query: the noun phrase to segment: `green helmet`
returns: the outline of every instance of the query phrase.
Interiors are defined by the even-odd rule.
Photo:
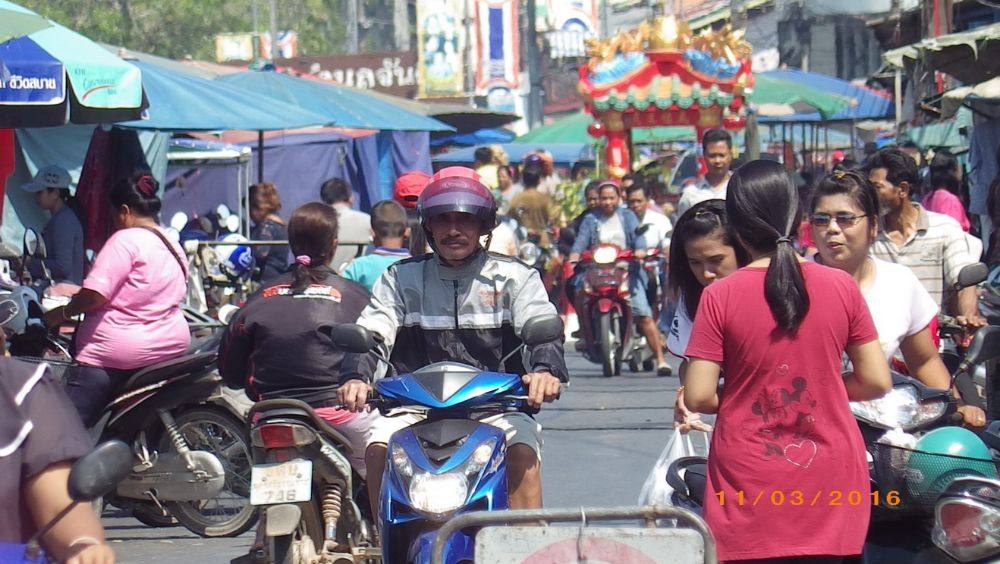
[[[961,427],[948,426],[936,429],[925,434],[917,441],[913,452],[909,454],[906,466],[906,479],[911,494],[919,498],[921,503],[932,504],[950,483],[957,478],[967,476],[979,476],[994,479],[998,478],[997,468],[989,449],[975,433]]]

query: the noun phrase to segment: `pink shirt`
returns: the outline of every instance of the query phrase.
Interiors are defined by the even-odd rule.
[[[780,332],[764,297],[765,268],[744,268],[704,288],[685,355],[719,363],[726,377],[709,454],[704,516],[716,539],[719,561],[822,555],[840,556],[860,554],[866,535],[872,503],[864,441],[849,407],[846,389],[840,374],[842,353],[847,346],[872,342],[878,337],[862,294],[851,277],[844,272],[813,263],[801,264],[810,307],[795,335]]]
[[[963,205],[959,197],[945,189],[939,188],[927,194],[924,198],[922,202],[923,207],[928,210],[950,216],[957,221],[965,232],[969,232],[971,226],[970,221]]]
[[[116,231],[97,256],[91,271],[84,281],[83,287],[98,292],[108,300],[104,307],[87,314],[76,335],[78,348],[76,360],[86,365],[127,370],[142,368],[183,355],[190,343],[190,332],[179,306],[186,294],[186,282],[183,271],[173,255],[156,235],[140,227]],[[180,258],[185,256],[180,248],[173,245]]]

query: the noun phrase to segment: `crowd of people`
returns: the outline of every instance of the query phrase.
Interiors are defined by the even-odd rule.
[[[890,388],[889,363],[898,363],[929,387],[949,389],[951,379],[938,353],[935,319],[945,311],[970,332],[984,326],[975,287],[953,291],[960,269],[996,253],[995,232],[977,236],[963,204],[961,167],[953,155],[939,150],[926,166],[905,148],[883,148],[859,164],[843,159],[807,184],[778,162],[756,160],[734,167],[733,139],[725,131],[708,131],[702,141],[704,174],[667,207],[643,176],[593,180],[582,191],[588,209],[574,219],[565,217],[555,198],[561,180],[546,152],[530,153],[514,171],[501,151],[477,149],[475,168],[447,167],[430,176],[417,170],[398,177],[391,198],[373,205],[370,214],[356,210],[349,183],[334,177],[318,188],[317,199],[283,216],[278,188],[266,182],[250,187],[253,240],[278,242],[254,249],[260,288],[230,321],[219,350],[219,371],[229,386],[244,388],[251,399],[295,398],[304,401],[353,443],[353,466],[367,479],[373,510],[377,510],[388,436],[420,419],[414,414],[387,417],[365,408],[379,371],[376,354],[343,353],[331,345],[330,327],[355,321],[377,335],[380,351],[401,372],[448,359],[496,371],[503,357],[521,345],[520,333],[527,319],[560,313],[539,271],[517,260],[518,238],[508,218],[570,265],[599,243],[633,251],[629,295],[637,327],[651,348],[658,376],[669,376],[666,352],[682,358],[673,422],[681,431],[713,429],[700,415],[715,415],[705,513],[724,561],[801,558],[832,562],[860,552],[868,524],[868,506],[753,506],[723,502],[726,492],[766,492],[793,484],[800,491],[868,491],[864,444],[847,402],[879,397]],[[18,404],[3,416],[27,417],[51,402],[75,405],[75,428],[89,427],[122,383],[143,367],[184,354],[191,338],[178,304],[184,299],[188,265],[182,250],[158,224],[158,182],[146,171],[120,181],[108,194],[117,230],[86,268],[79,220],[72,210],[68,172],[50,167],[24,187],[52,217],[42,234],[50,255],[32,268],[47,267],[49,279],[81,286],[68,305],[45,313],[50,328],[84,317],[75,334],[75,364],[68,374],[64,393],[42,372],[30,403],[12,389],[0,398]],[[484,418],[506,433],[512,508],[541,507],[541,426],[524,412]],[[74,431],[57,438],[38,432],[20,447],[20,505],[38,522],[46,513],[32,509],[40,480],[54,472],[64,479],[66,462],[80,455],[86,439]],[[569,378],[561,341],[534,346],[505,366],[522,376],[532,408],[554,401]],[[72,521],[86,540],[79,545],[61,530],[46,542],[55,555],[79,555],[78,562],[108,562],[113,559],[92,519],[80,515]],[[569,304],[583,311],[582,268],[564,282]],[[579,350],[591,356],[593,329],[587,316],[580,316]],[[983,427],[987,415],[975,406],[959,407],[966,426]],[[24,519],[0,523],[1,540],[19,540]],[[637,263],[648,254],[662,255],[662,268],[652,276]],[[991,210],[1000,199],[1000,182],[991,187]]]

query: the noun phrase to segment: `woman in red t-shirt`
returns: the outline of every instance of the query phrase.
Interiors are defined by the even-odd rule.
[[[847,401],[877,398],[890,389],[891,379],[868,308],[856,284],[847,273],[800,260],[790,240],[797,223],[797,191],[781,164],[755,160],[738,169],[729,182],[726,212],[752,262],[746,267],[704,289],[686,354],[690,358],[684,395],[690,409],[703,413],[718,413],[709,460],[704,515],[715,536],[721,561],[772,559],[833,562],[861,552],[869,521],[871,498],[863,440]],[[845,350],[853,363],[855,372],[846,378],[840,376],[841,357]],[[720,371],[726,374],[725,391],[717,392]]]

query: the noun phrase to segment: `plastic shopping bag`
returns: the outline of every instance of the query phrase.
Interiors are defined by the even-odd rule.
[[[653,467],[641,490],[638,501],[640,505],[672,505],[672,498],[673,489],[666,481],[667,470],[675,460],[689,456],[703,456],[707,457],[709,448],[709,434],[701,431],[693,431],[686,433],[682,433],[678,430],[674,430],[667,443]],[[694,440],[692,436],[698,437]]]

